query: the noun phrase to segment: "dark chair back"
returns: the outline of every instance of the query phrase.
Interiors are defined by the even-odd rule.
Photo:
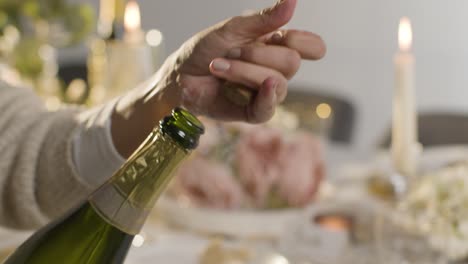
[[[343,97],[310,90],[301,89],[301,86],[296,86],[291,88],[284,103],[285,108],[294,112],[298,115],[302,127],[311,130],[317,130],[314,124],[319,124],[319,126],[325,126],[325,133],[329,140],[336,142],[350,144],[352,140],[355,118],[355,110],[351,102],[344,98]],[[331,110],[331,116],[325,119],[319,117],[319,113],[320,109],[319,105],[328,105]],[[325,106],[325,112],[327,110]]]
[[[444,112],[428,112],[419,114],[418,121],[418,133],[419,141],[424,146],[456,145],[468,145],[468,114]],[[391,138],[391,132],[387,132],[384,140],[382,146],[386,147],[390,146]]]
[[[77,63],[72,63],[68,64],[60,65],[58,75],[60,78],[65,84],[66,85],[70,84],[73,80],[78,78],[87,81],[87,67],[85,62],[75,62]]]

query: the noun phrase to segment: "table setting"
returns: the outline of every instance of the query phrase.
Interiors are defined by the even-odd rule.
[[[419,142],[418,136],[415,73],[415,57],[412,51],[413,35],[410,18],[403,17],[400,21],[398,36],[399,48],[394,57],[394,94],[391,100],[393,112],[390,146],[375,150],[364,158],[327,138],[332,123],[336,121],[333,105],[323,101],[313,106],[296,101],[278,108],[273,118],[265,124],[224,123],[204,117],[200,118],[206,130],[197,149],[175,172],[175,177],[157,202],[141,232],[134,237],[125,264],[152,263],[197,264],[339,264],[343,263],[364,264],[455,264],[468,262],[468,178],[468,145],[425,146]],[[126,16],[124,39],[105,40],[99,37],[92,40],[89,45],[88,67],[89,83],[76,97],[80,103],[93,106],[107,101],[145,80],[156,70],[163,53],[163,36],[159,30],[142,31],[138,3],[130,0]],[[14,231],[0,228],[0,263],[33,233]],[[63,96],[63,92],[57,92],[52,98]]]
[[[468,148],[459,147],[445,148],[426,155],[428,162],[436,160],[436,156],[446,158],[443,167],[429,173],[421,183],[397,202],[394,198],[399,195],[397,191],[385,189],[395,185],[383,178],[386,170],[384,158],[379,158],[372,164],[350,164],[342,169],[350,173],[341,179],[323,182],[315,200],[304,208],[268,209],[227,209],[205,208],[187,204],[181,205],[167,197],[162,198],[143,232],[144,243],[135,245],[129,254],[128,263],[144,263],[150,259],[160,259],[178,263],[381,263],[458,263],[468,255],[463,242],[463,223],[456,229],[451,229],[451,221],[457,219],[458,213],[444,215],[446,206],[443,200],[435,202],[432,197],[434,192],[444,192],[455,185],[460,184],[466,165],[458,161],[468,158]],[[464,200],[455,196],[445,202],[453,206],[461,206]],[[452,180],[440,180],[440,175],[456,178]],[[217,261],[209,262],[212,253]],[[435,183],[445,186],[437,190]],[[274,256],[272,260],[262,260]],[[375,177],[381,178],[376,182]]]

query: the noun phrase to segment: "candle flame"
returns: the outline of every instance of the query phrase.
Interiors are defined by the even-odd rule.
[[[140,9],[138,3],[135,1],[129,1],[127,4],[125,9],[124,22],[125,29],[128,31],[136,31],[140,29],[141,27],[141,22]]]
[[[400,21],[399,28],[399,34],[398,32],[399,40],[399,44],[400,50],[405,51],[409,51],[411,48],[413,39],[413,35],[412,31],[411,22],[407,17],[403,17]]]

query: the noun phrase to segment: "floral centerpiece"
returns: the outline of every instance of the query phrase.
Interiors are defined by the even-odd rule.
[[[206,127],[206,133],[202,138],[198,149],[189,160],[184,163],[177,172],[177,176],[169,191],[170,196],[188,201],[195,206],[222,209],[274,209],[292,207],[303,207],[312,201],[315,197],[321,181],[325,174],[320,141],[311,134],[297,129],[297,119],[293,114],[280,109],[271,122],[265,125],[251,125],[236,123],[225,124],[206,119],[202,120]]]
[[[435,249],[440,251],[452,260],[466,260],[468,256],[468,161],[449,166],[427,176],[420,182],[416,186],[403,201],[399,208],[403,215],[409,216],[412,227],[421,232],[428,238],[430,243]]]

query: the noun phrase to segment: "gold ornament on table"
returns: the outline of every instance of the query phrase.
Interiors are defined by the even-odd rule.
[[[213,240],[203,252],[200,257],[199,264],[231,264],[235,263],[242,264],[250,262],[253,256],[252,251],[245,247],[229,248],[223,246],[222,240]]]

